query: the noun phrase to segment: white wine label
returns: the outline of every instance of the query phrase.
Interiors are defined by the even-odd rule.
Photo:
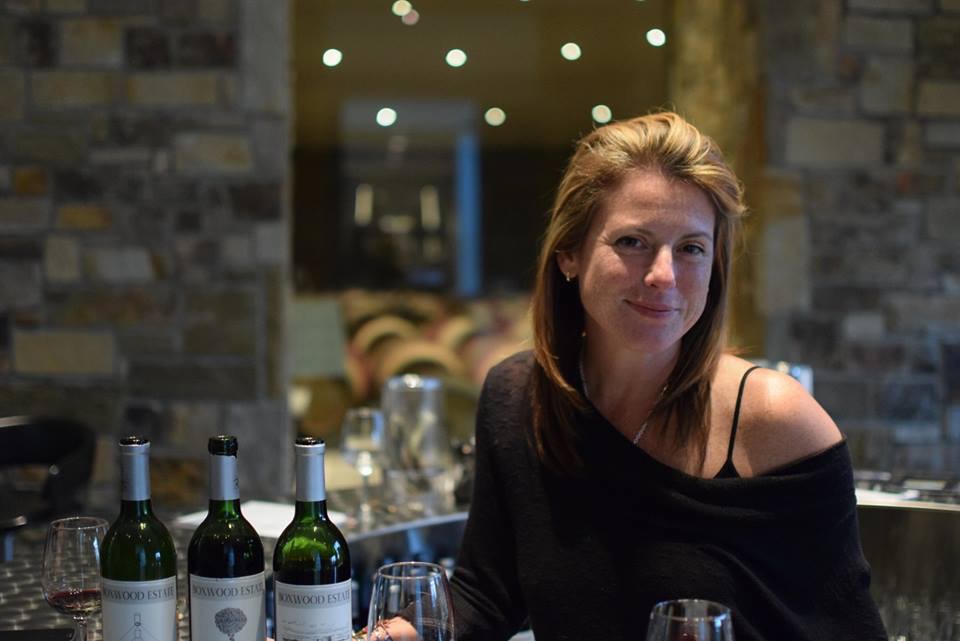
[[[239,578],[219,579],[190,575],[190,617],[191,639],[195,641],[262,641],[265,637],[265,605],[264,572]]]
[[[139,582],[119,581],[102,578],[102,641],[131,641],[135,639],[146,641],[177,641],[176,577],[169,577],[161,580]]]
[[[210,492],[209,496],[211,500],[234,500],[239,498],[239,483],[237,473],[237,456],[217,455],[210,455],[211,466],[210,475]]]
[[[347,581],[328,585],[300,585],[288,584],[277,581],[275,585],[276,597],[276,641],[316,640],[321,641],[349,641],[352,634],[351,581]]]

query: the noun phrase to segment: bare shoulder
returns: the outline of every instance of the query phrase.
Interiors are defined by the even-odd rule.
[[[742,476],[761,474],[824,451],[842,440],[842,436],[835,422],[816,400],[792,377],[767,368],[760,368],[750,373],[744,386],[734,458],[734,463]],[[717,378],[718,391],[729,398],[731,394],[734,403],[744,373],[753,366],[751,362],[732,356],[725,356],[721,362]]]

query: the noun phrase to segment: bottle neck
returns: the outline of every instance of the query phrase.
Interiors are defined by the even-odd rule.
[[[238,518],[241,514],[239,499],[225,500],[217,500],[210,498],[208,505],[208,511],[210,515],[222,518]]]
[[[216,504],[217,509],[229,509],[232,505],[239,513],[239,483],[237,473],[237,456],[210,454],[210,479],[209,488],[210,508],[212,512]]]
[[[150,502],[151,492],[149,470],[149,458],[146,450],[136,452],[125,452],[121,458],[121,502],[126,507],[129,503],[129,509],[137,511],[142,510],[150,511]]]
[[[326,516],[326,500],[324,470],[324,457],[322,451],[309,450],[307,451],[298,451],[296,458],[296,509],[299,516],[301,509]]]
[[[140,519],[152,517],[153,513],[150,498],[143,500],[122,500],[120,513],[122,517]]]
[[[295,503],[295,511],[294,520],[305,520],[328,519],[326,500],[314,501],[303,501],[297,500]]]

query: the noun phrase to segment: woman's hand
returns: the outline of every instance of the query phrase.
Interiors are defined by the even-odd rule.
[[[411,624],[407,621],[399,617],[394,618],[377,625],[369,636],[370,641],[421,641],[419,636]],[[351,638],[354,641],[367,641],[367,627],[353,634]],[[267,641],[275,641],[271,638],[267,638]]]
[[[420,641],[420,638],[416,631],[410,623],[401,617],[396,617],[392,619],[378,623],[369,635],[370,641]],[[367,630],[365,628],[353,636],[354,641],[367,641]]]

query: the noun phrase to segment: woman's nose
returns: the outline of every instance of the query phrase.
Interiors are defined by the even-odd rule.
[[[672,248],[665,246],[658,249],[651,262],[644,278],[644,283],[648,286],[659,288],[670,288],[676,286]]]

